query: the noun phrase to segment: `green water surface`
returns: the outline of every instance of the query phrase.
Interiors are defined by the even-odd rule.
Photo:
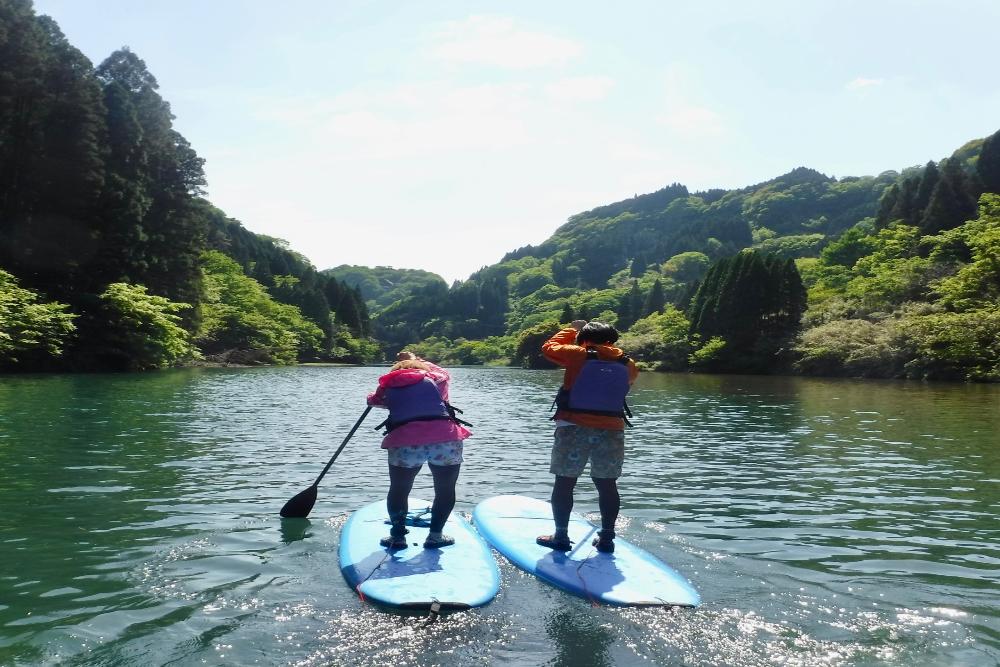
[[[629,431],[619,533],[689,576],[705,602],[698,610],[600,608],[548,586],[501,560],[502,593],[491,605],[428,623],[423,617],[392,614],[359,601],[339,574],[336,553],[340,528],[352,509],[385,496],[385,455],[374,430],[362,428],[326,477],[310,520],[281,522],[277,513],[284,501],[309,485],[364,408],[364,397],[384,368],[299,367],[230,370],[205,369],[148,374],[0,377],[0,665],[652,665],[995,665],[1000,652],[1000,386],[777,378],[642,374],[631,398],[637,427]],[[459,485],[459,513],[492,495],[513,492],[547,499],[552,479],[547,471],[551,429],[547,411],[559,377],[555,372],[455,368],[452,400],[475,425]],[[576,509],[596,518],[596,494],[587,480],[580,480]],[[413,494],[431,496],[430,476],[420,474]]]

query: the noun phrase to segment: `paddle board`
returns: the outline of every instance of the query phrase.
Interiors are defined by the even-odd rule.
[[[393,607],[412,609],[427,609],[437,601],[442,609],[461,609],[485,605],[499,592],[499,570],[490,548],[466,520],[454,511],[442,531],[456,540],[454,545],[437,549],[424,549],[422,545],[429,531],[430,502],[410,497],[408,504],[411,510],[407,518],[407,548],[393,551],[379,545],[379,540],[389,534],[388,517],[384,499],[357,510],[349,517],[341,532],[339,556],[341,570],[346,580],[362,599]]]
[[[694,607],[700,605],[700,596],[688,581],[676,571],[652,555],[619,537],[615,539],[615,553],[599,553],[591,543],[597,535],[598,528],[576,513],[570,514],[569,535],[574,544],[570,552],[559,552],[535,544],[535,537],[553,532],[552,513],[550,503],[519,495],[503,495],[490,498],[478,504],[473,513],[473,522],[479,531],[494,548],[520,568],[557,587],[595,602],[624,606],[643,606],[658,605]]]

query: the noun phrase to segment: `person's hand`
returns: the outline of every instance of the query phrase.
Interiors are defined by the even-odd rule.
[[[573,321],[570,326],[576,330],[579,331],[587,324],[587,320],[578,319]]]

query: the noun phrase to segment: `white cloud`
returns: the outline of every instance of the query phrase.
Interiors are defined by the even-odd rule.
[[[547,97],[552,101],[573,103],[597,101],[606,97],[614,86],[614,80],[605,76],[580,76],[564,78],[546,85],[544,91]]]
[[[606,75],[532,75],[472,85],[461,77],[365,83],[327,95],[249,96],[244,100],[255,136],[268,139],[238,150],[225,144],[209,165],[212,200],[253,230],[285,238],[322,268],[342,263],[383,264],[435,270],[450,280],[464,277],[515,247],[543,241],[571,214],[641,192],[653,191],[698,169],[675,150],[693,132],[721,126],[721,118],[678,94],[660,101],[664,122],[689,134],[657,131],[657,114],[641,114],[633,124],[616,121],[585,103],[605,98],[621,84]],[[419,252],[399,238],[420,239]]]
[[[495,16],[473,16],[461,21],[448,21],[434,37],[437,42],[429,50],[431,57],[450,63],[486,65],[509,69],[526,69],[564,65],[580,55],[583,50],[582,45],[573,40],[521,27],[511,18]]]
[[[872,78],[858,77],[847,83],[845,87],[849,90],[858,90],[880,86],[884,84],[884,79],[878,78]]]
[[[361,159],[383,161],[420,157],[432,159],[455,152],[506,150],[529,143],[526,126],[538,106],[531,91],[525,84],[490,84],[463,86],[437,82],[426,82],[361,91],[357,90],[331,97],[307,97],[277,101],[261,100],[255,113],[260,120],[281,126],[277,134],[296,137],[298,144],[327,155],[326,161],[336,161],[348,155],[355,161]]]
[[[690,64],[682,62],[673,62],[666,67],[662,76],[662,112],[655,116],[657,124],[670,130],[680,139],[689,138],[703,139],[722,136],[727,130],[727,123],[724,116],[711,108],[702,101],[705,97],[704,86],[705,77],[697,68]]]
[[[716,136],[723,134],[725,130],[725,124],[722,116],[716,112],[705,107],[693,105],[683,105],[670,109],[658,118],[659,122],[680,134],[699,137]]]

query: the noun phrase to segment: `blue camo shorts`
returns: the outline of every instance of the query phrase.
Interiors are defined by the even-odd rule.
[[[393,448],[387,448],[389,465],[407,468],[418,468],[426,462],[438,466],[449,466],[463,463],[463,444],[461,440],[421,445],[405,446]]]
[[[624,459],[624,431],[618,430],[602,429],[574,425],[556,427],[551,457],[550,473],[559,476],[576,478],[583,474],[589,460],[591,468],[591,477],[601,479],[616,479],[621,477]]]

